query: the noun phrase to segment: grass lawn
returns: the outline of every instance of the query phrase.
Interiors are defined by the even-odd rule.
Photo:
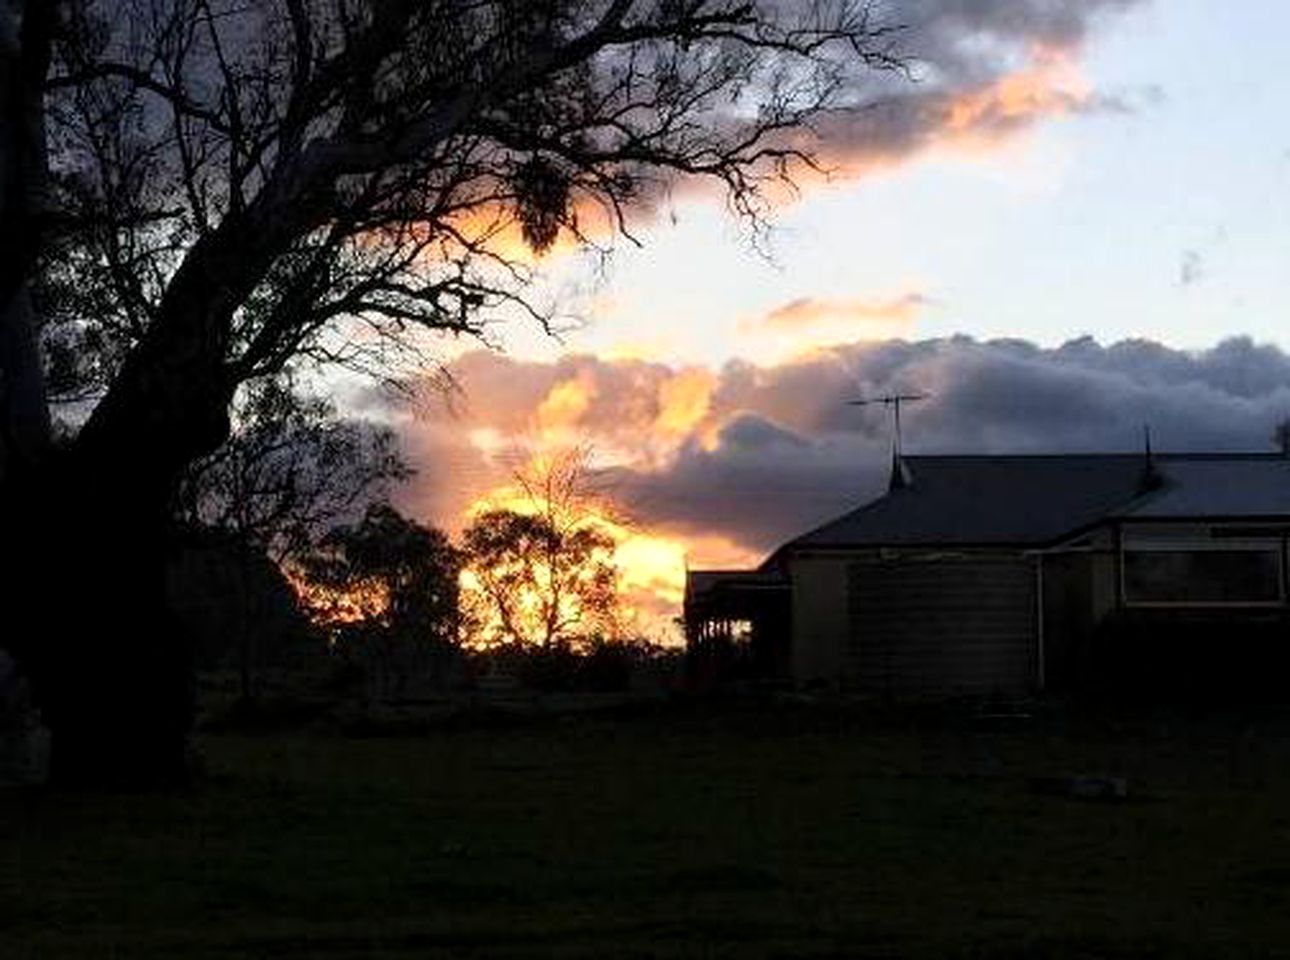
[[[0,957],[329,957],[511,956],[1238,957],[1290,956],[1290,723],[1245,719],[1185,723],[1161,719],[997,732],[781,708],[774,711],[551,720],[529,727],[447,731],[414,738],[354,739],[325,736],[208,737],[202,741],[210,778],[191,793],[159,796],[61,795],[23,788],[0,792]],[[1113,774],[1129,778],[1130,801],[1100,804],[1036,792],[1031,779],[1074,773]]]

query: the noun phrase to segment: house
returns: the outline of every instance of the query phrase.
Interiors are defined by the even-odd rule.
[[[1009,695],[1118,684],[1259,682],[1279,688],[1290,674],[1290,592],[1287,588],[1287,539],[1290,535],[1290,458],[1260,454],[1141,454],[1017,456],[910,456],[895,459],[888,493],[779,547],[756,571],[694,571],[687,581],[685,616],[690,653],[699,663],[734,662],[747,672],[793,684],[897,696]]]

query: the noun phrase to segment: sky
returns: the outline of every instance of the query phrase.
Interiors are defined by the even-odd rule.
[[[1088,333],[1105,342],[1141,336],[1196,349],[1236,332],[1280,343],[1290,284],[1283,257],[1290,246],[1290,81],[1279,45],[1290,17],[1284,5],[1254,0],[1219,7],[1201,0],[1143,0],[1124,4],[1067,3],[1072,8],[1099,6],[1080,45],[1065,52],[1071,77],[1053,77],[1054,83],[1086,88],[1087,108],[1038,107],[1033,121],[989,143],[944,138],[883,169],[806,189],[801,201],[780,212],[768,264],[742,241],[737,226],[716,203],[678,203],[678,226],[658,225],[642,250],[620,249],[587,331],[569,343],[593,351],[651,352],[674,361],[719,364],[732,355],[774,360],[793,345],[771,334],[740,338],[738,325],[800,298],[883,305],[914,294],[922,298],[905,322],[882,324],[880,316],[828,331],[829,335],[935,337],[964,332],[987,337],[1021,337],[1050,346]]]
[[[798,194],[777,200],[772,233],[756,242],[710,190],[681,189],[632,226],[643,246],[620,241],[607,265],[561,248],[540,263],[545,285],[576,320],[558,341],[520,323],[499,329],[500,352],[448,345],[444,356],[461,391],[446,399],[431,387],[399,428],[418,476],[400,496],[403,506],[425,521],[455,530],[534,453],[575,445],[591,449],[597,484],[632,521],[622,557],[642,604],[663,619],[678,603],[686,567],[754,564],[780,542],[880,493],[890,446],[889,420],[845,403],[853,397],[913,388],[930,394],[905,417],[907,451],[973,453],[1136,449],[1147,424],[1159,449],[1265,449],[1276,420],[1290,413],[1290,269],[1290,72],[1283,68],[1290,7],[1273,0],[890,0],[887,13],[909,26],[902,41],[916,61],[914,81],[883,77],[872,86],[860,119],[826,128],[820,151],[833,174],[805,179]]]

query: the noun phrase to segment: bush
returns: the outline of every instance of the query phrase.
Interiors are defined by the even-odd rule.
[[[579,685],[585,689],[598,692],[622,692],[629,689],[638,658],[636,648],[625,642],[605,641],[597,640],[582,658],[579,667]]]
[[[565,645],[533,649],[505,648],[477,654],[473,671],[476,677],[497,674],[512,676],[522,688],[541,693],[570,692],[625,692],[635,687],[662,688],[677,668],[677,657],[662,649],[641,641],[593,638],[580,651]]]
[[[571,691],[578,688],[579,656],[566,646],[560,646],[527,651],[520,654],[516,675],[522,685],[533,690],[546,693]]]

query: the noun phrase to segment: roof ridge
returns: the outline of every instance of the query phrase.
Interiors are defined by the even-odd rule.
[[[1018,461],[1100,459],[1143,458],[1143,451],[1132,451],[1049,453],[903,453],[903,460],[973,460],[977,461],[1000,460]],[[1278,451],[1172,451],[1152,453],[1154,458],[1176,460],[1235,460],[1268,461],[1288,459]]]
[[[1117,453],[905,455],[912,478],[911,486],[879,495],[812,528],[777,547],[761,566],[762,570],[780,562],[787,551],[821,545],[879,545],[925,543],[1047,543],[1091,523],[1152,509],[1186,487],[1192,474],[1258,474],[1266,487],[1290,471],[1290,460],[1277,452],[1182,452],[1152,456],[1164,482],[1157,490],[1143,487],[1143,451]]]

